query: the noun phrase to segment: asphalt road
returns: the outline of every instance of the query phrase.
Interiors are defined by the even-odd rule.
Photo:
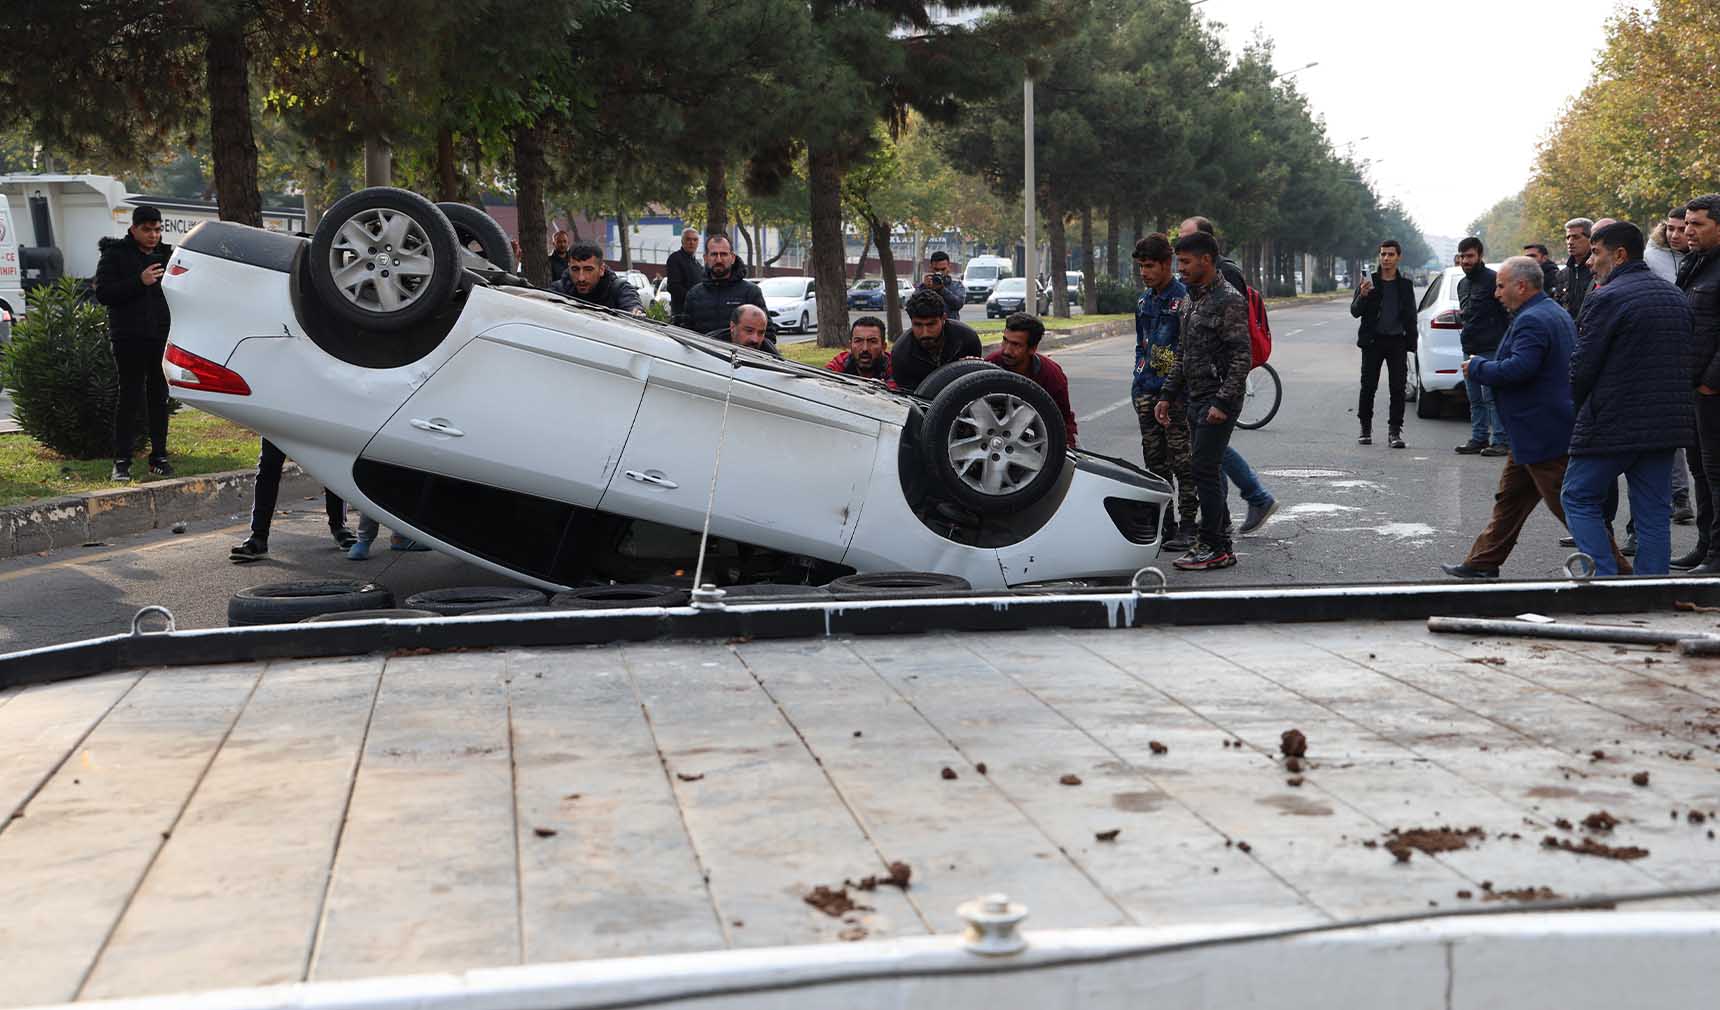
[[[1344,301],[1276,309],[1274,363],[1284,379],[1284,404],[1266,429],[1238,433],[1233,443],[1260,472],[1282,508],[1262,531],[1238,541],[1239,566],[1216,573],[1179,573],[1161,559],[1173,586],[1444,580],[1438,563],[1460,560],[1487,520],[1502,460],[1456,455],[1451,449],[1467,436],[1467,419],[1407,420],[1405,450],[1356,446],[1355,407],[1358,355]],[[244,535],[244,516],[191,524],[187,534],[153,533],[94,547],[69,547],[40,556],[0,561],[0,652],[121,631],[138,607],[156,602],[170,607],[182,627],[222,627],[229,594],[246,586],[301,577],[330,576],[370,578],[389,586],[399,599],[426,588],[498,583],[494,574],[435,554],[377,551],[370,562],[352,563],[333,547],[322,522],[320,501],[297,501],[277,520],[269,559],[242,567],[226,561],[227,548]],[[1128,394],[1133,340],[1120,337],[1054,352],[1068,373],[1083,446],[1111,455],[1139,459],[1138,425]],[[1563,529],[1547,513],[1538,510],[1504,573],[1523,579],[1556,575],[1569,550],[1557,545]],[[1675,555],[1694,545],[1693,527],[1673,527]],[[1386,405],[1383,392],[1376,410],[1377,431],[1383,434]],[[1243,506],[1232,498],[1239,521]]]

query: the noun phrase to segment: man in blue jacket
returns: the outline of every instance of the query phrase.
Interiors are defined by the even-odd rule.
[[[1513,316],[1508,329],[1491,356],[1472,355],[1461,365],[1467,381],[1486,386],[1494,395],[1500,420],[1509,436],[1510,453],[1501,475],[1491,520],[1462,563],[1441,565],[1447,574],[1460,578],[1494,578],[1509,555],[1535,505],[1543,502],[1562,523],[1565,518],[1560,496],[1568,460],[1574,414],[1571,397],[1571,357],[1576,331],[1570,316],[1543,293],[1544,275],[1536,261],[1519,255],[1504,262],[1496,276],[1496,297]],[[1614,551],[1614,562],[1622,572],[1629,564]]]
[[[1139,418],[1144,468],[1176,481],[1181,522],[1170,508],[1165,509],[1163,549],[1188,551],[1198,533],[1198,498],[1192,475],[1190,432],[1186,417],[1172,409],[1168,424],[1161,425],[1153,415],[1165,381],[1177,359],[1180,346],[1178,312],[1188,290],[1174,274],[1172,245],[1164,235],[1153,234],[1139,240],[1132,255],[1144,287],[1136,308],[1137,341],[1131,394]]]
[[[1571,387],[1575,419],[1562,495],[1569,528],[1578,549],[1594,558],[1598,575],[1616,575],[1603,513],[1609,489],[1615,489],[1619,475],[1625,476],[1638,545],[1635,564],[1637,574],[1667,575],[1670,561],[1671,469],[1676,450],[1694,440],[1694,364],[1691,310],[1683,293],[1673,284],[1655,275],[1643,259],[1644,235],[1633,223],[1615,222],[1593,231],[1591,265],[1597,286],[1585,299],[1571,362]]]

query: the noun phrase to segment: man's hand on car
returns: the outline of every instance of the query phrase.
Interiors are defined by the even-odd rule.
[[[154,285],[162,278],[164,271],[164,265],[157,263],[148,265],[142,272],[141,277],[142,283],[146,286]]]

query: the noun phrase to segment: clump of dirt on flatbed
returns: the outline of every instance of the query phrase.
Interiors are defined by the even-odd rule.
[[[903,862],[897,861],[889,864],[888,874],[883,876],[869,875],[858,881],[844,880],[845,886],[864,891],[873,891],[880,886],[893,886],[903,890],[908,888],[912,872],[911,867]]]
[[[1651,855],[1649,850],[1634,846],[1608,846],[1586,837],[1575,843],[1568,839],[1560,839],[1550,835],[1544,837],[1541,844],[1545,849],[1559,849],[1581,855],[1587,855],[1623,861],[1631,861]]]
[[[848,913],[857,910],[872,910],[867,906],[856,904],[848,894],[845,885],[833,888],[823,885],[819,885],[802,898],[805,902],[832,917],[839,918]]]
[[[889,863],[887,875],[869,875],[858,881],[845,879],[841,885],[833,886],[819,885],[802,897],[805,902],[832,917],[839,918],[855,911],[874,911],[873,907],[856,902],[849,893],[850,889],[865,892],[875,891],[879,886],[894,886],[906,891],[912,872],[911,867],[902,861]],[[845,937],[845,939],[857,939],[865,935],[863,927],[859,937]]]
[[[1619,823],[1618,819],[1605,810],[1599,810],[1585,817],[1582,822],[1583,827],[1590,832],[1600,834],[1610,833]]]
[[[1525,902],[1563,899],[1563,895],[1545,886],[1532,886],[1512,889],[1490,890],[1484,893],[1481,900],[1485,902],[1496,901],[1510,901]]]
[[[1280,751],[1287,758],[1301,758],[1306,756],[1308,743],[1306,736],[1299,729],[1290,729],[1281,734]]]
[[[1485,839],[1486,832],[1477,826],[1462,829],[1442,826],[1437,828],[1392,829],[1379,841],[1399,862],[1406,863],[1410,861],[1415,850],[1431,855],[1443,852],[1468,848],[1471,839]]]

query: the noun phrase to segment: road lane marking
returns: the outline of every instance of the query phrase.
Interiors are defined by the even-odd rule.
[[[1085,415],[1077,416],[1077,423],[1086,423],[1125,407],[1133,406],[1133,401],[1131,397],[1113,403]]]

